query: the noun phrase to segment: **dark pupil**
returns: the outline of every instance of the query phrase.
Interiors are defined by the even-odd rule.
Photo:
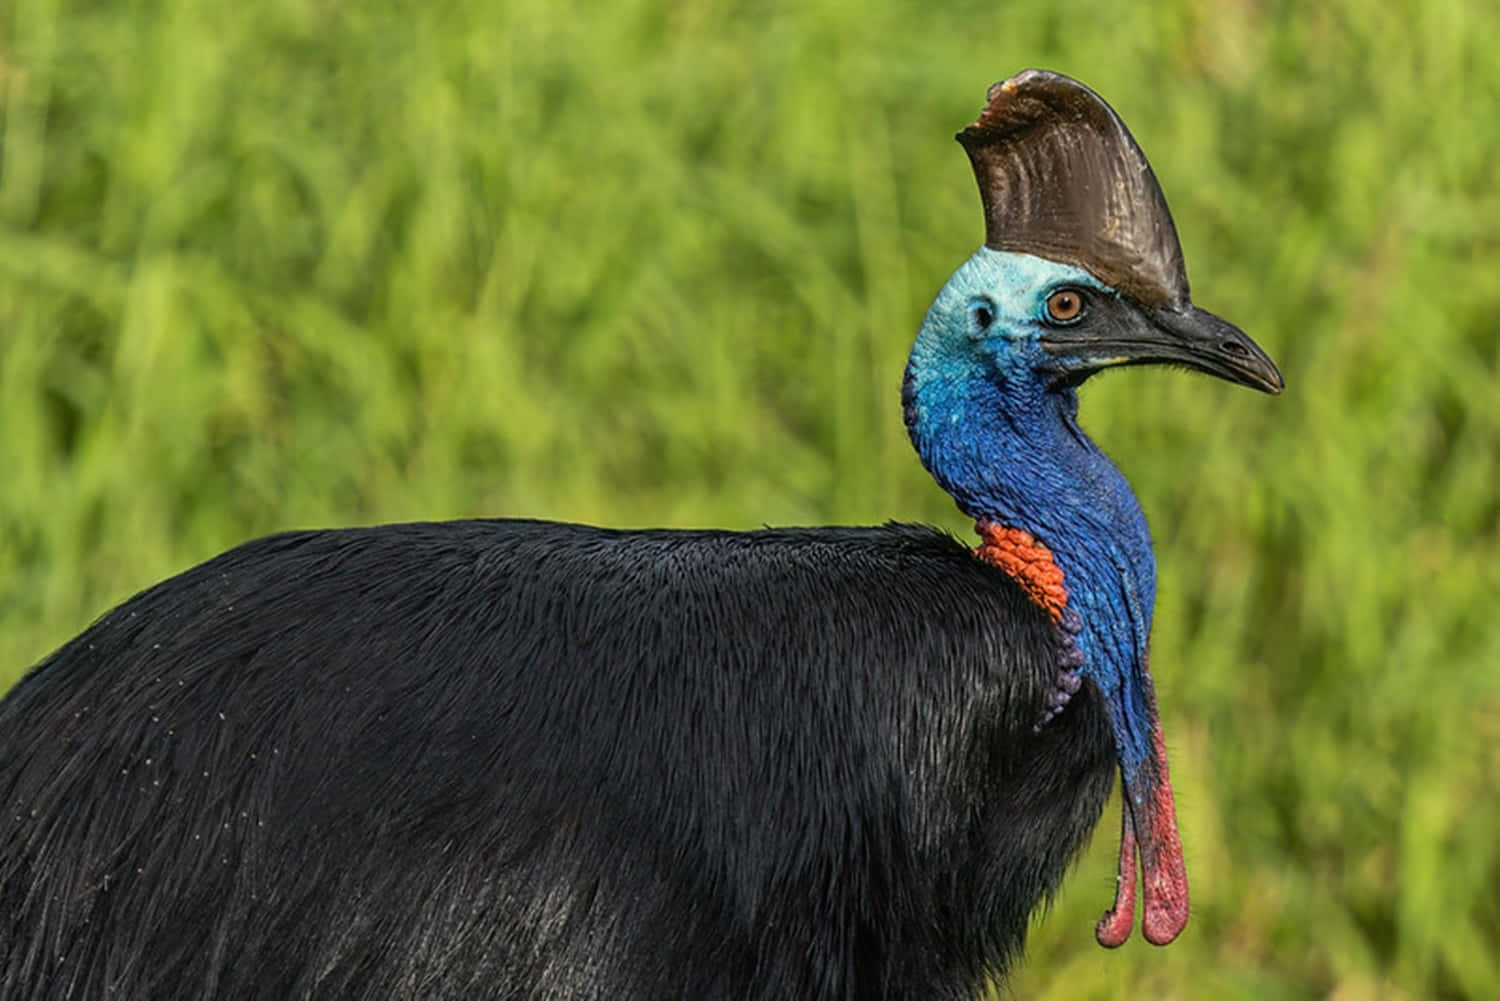
[[[1052,313],[1059,318],[1066,319],[1076,314],[1078,306],[1076,297],[1071,293],[1059,293],[1052,298]]]
[[[990,310],[985,307],[981,306],[976,308],[974,314],[976,323],[980,329],[987,329],[993,321],[993,316]]]

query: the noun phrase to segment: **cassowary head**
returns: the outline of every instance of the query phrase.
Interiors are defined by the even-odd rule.
[[[1106,367],[1154,363],[1185,366],[1270,393],[1280,393],[1283,378],[1266,354],[1238,328],[1191,304],[1179,242],[1163,194],[1142,152],[1118,117],[1093,91],[1060,74],[1029,70],[993,87],[981,117],[957,136],[972,160],[986,215],[986,244],[952,276],[927,314],[911,355],[903,394],[908,430],[926,467],[982,530],[991,525],[1032,538],[1062,573],[1067,605],[1052,609],[1066,644],[1076,644],[1081,676],[1098,686],[1107,703],[1125,791],[1119,897],[1097,932],[1104,945],[1120,944],[1131,928],[1137,851],[1145,877],[1145,934],[1153,943],[1171,941],[1188,918],[1186,882],[1147,656],[1156,569],[1145,519],[1126,481],[1077,425],[1077,385]]]
[[[1145,157],[1118,116],[1097,94],[1075,81],[1053,73],[1031,69],[991,88],[984,113],[957,137],[971,157],[986,215],[986,247],[956,272],[935,303],[924,327],[924,341],[955,357],[968,354],[1007,379],[1031,378],[1049,388],[1072,388],[1094,372],[1110,366],[1157,363],[1182,365],[1272,393],[1281,392],[1282,377],[1266,354],[1238,328],[1191,304],[1181,248],[1164,196]]]

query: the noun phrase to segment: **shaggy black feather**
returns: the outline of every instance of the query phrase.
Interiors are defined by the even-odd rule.
[[[278,535],[244,545],[129,599],[33,670],[0,704],[0,997],[13,1001],[73,999],[853,999],[968,999],[1019,952],[1030,912],[1050,893],[1097,820],[1117,766],[1101,698],[1090,682],[1038,733],[1058,672],[1054,627],[1009,578],[939,531],[915,526],[817,530],[619,532],[541,522],[476,521]]]

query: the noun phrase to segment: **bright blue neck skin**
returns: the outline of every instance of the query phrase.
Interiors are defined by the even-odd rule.
[[[1076,641],[1086,660],[1081,670],[1106,696],[1120,764],[1128,782],[1151,752],[1147,653],[1155,593],[1155,564],[1149,532],[1142,510],[1124,477],[1078,425],[1076,390],[1056,384],[1054,366],[1038,340],[1046,328],[1046,299],[1056,290],[1069,286],[1116,294],[1082,269],[1031,256],[982,248],[955,272],[928,312],[910,355],[904,392],[908,430],[924,465],[967,516],[1026,531],[1049,548],[1063,574],[1069,605],[1080,615],[1084,627]]]

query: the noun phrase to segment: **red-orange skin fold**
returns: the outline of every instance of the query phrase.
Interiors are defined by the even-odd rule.
[[[1057,565],[1049,548],[1022,529],[1004,527],[993,522],[976,522],[976,531],[984,541],[974,550],[976,557],[1003,570],[1016,581],[1038,605],[1047,610],[1055,624],[1060,624],[1068,598],[1063,572]]]

